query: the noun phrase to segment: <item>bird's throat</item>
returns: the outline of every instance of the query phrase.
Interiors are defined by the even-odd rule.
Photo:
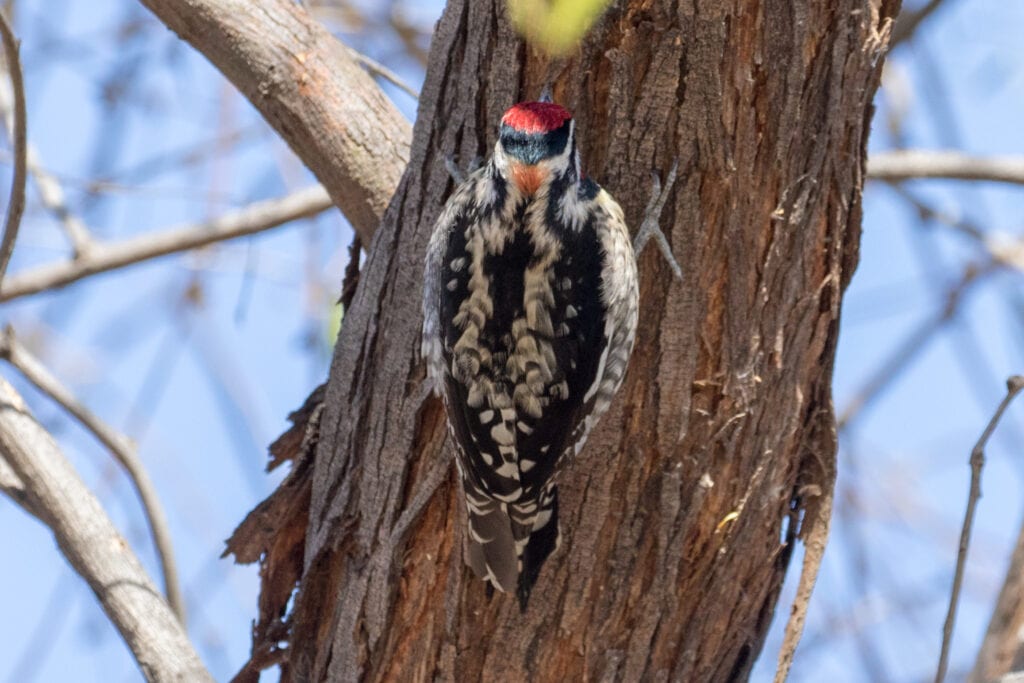
[[[538,189],[543,182],[546,176],[545,170],[537,165],[532,165],[513,163],[511,166],[511,179],[523,195],[532,196]]]

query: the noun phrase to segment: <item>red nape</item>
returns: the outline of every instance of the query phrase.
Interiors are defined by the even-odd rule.
[[[547,102],[523,102],[515,105],[506,111],[502,119],[502,123],[518,131],[530,134],[545,133],[557,130],[568,120],[572,118],[570,113],[559,105]]]

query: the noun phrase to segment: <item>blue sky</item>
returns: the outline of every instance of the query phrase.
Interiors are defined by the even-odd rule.
[[[189,608],[189,631],[217,680],[229,679],[248,655],[250,620],[255,616],[256,570],[219,560],[223,541],[248,510],[273,489],[281,474],[263,475],[265,446],[286,427],[285,418],[327,374],[331,307],[339,289],[351,229],[332,213],[264,235],[94,278],[71,287],[4,306],[2,318],[104,419],[135,438],[168,510]],[[1024,371],[1024,319],[1013,303],[1022,293],[1020,273],[998,273],[975,286],[954,318],[842,437],[838,517],[792,680],[918,681],[934,670],[968,480],[967,454],[1001,396],[1006,375]],[[287,149],[208,63],[158,25],[137,3],[114,0],[21,0],[17,17],[28,91],[30,138],[46,167],[63,179],[71,204],[100,238],[115,239],[214,215],[258,199],[279,196],[313,181]],[[993,0],[951,1],[893,55],[871,141],[872,151],[898,144],[884,123],[904,91],[903,143],[911,147],[963,149],[976,154],[1023,154],[1024,62],[1019,51],[1024,5]],[[890,188],[874,184],[867,189],[860,265],[846,298],[835,381],[836,406],[841,409],[900,341],[943,307],[945,291],[983,250],[944,225],[920,225],[914,210]],[[0,500],[4,560],[0,565],[0,602],[11,617],[0,622],[0,681],[138,680],[135,664],[88,589],[64,562],[47,530],[5,500]],[[1015,407],[992,442],[953,655],[954,672],[971,665],[1022,516],[1024,407]],[[133,493],[101,447],[29,386],[16,382],[155,577],[154,554]],[[908,186],[915,195],[938,209],[970,219],[989,232],[1022,237],[1022,190],[1005,186],[921,181]],[[33,190],[11,272],[66,256],[64,236]],[[345,40],[418,84],[423,71],[395,42],[352,33]],[[781,631],[777,622],[753,678],[769,680]],[[405,8],[411,21],[428,29],[441,10],[439,2]],[[153,161],[194,149],[201,154],[185,168]],[[416,103],[389,87],[396,104],[412,118]],[[99,196],[88,192],[88,179],[110,177]],[[219,149],[212,141],[235,132],[239,141]],[[787,614],[792,579],[778,611]],[[124,89],[115,108],[103,102]]]

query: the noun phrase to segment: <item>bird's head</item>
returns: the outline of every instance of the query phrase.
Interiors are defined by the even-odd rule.
[[[538,101],[519,103],[508,109],[502,117],[496,153],[496,160],[510,181],[515,184],[521,193],[528,196],[536,193],[539,188],[552,178],[573,171],[578,175],[578,161],[574,137],[574,124],[571,114],[564,108],[551,102]]]

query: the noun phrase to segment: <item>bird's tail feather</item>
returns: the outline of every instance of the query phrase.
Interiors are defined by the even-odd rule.
[[[491,583],[495,588],[504,592],[512,592],[517,585],[519,571],[515,540],[513,536],[511,521],[508,515],[501,507],[501,503],[478,492],[470,482],[464,480],[464,487],[468,511],[469,523],[468,563],[477,576]]]
[[[538,498],[530,502],[504,504],[477,491],[470,482],[464,481],[469,519],[469,538],[468,561],[475,574],[502,592],[516,592],[521,608],[525,610],[529,595],[545,560],[558,546],[559,540],[557,487],[550,485],[543,490]]]
[[[520,604],[521,610],[525,611],[530,594],[545,561],[560,545],[560,531],[558,521],[558,492],[556,486],[550,485],[543,490],[537,502],[525,543],[521,543],[520,561],[517,594]]]

